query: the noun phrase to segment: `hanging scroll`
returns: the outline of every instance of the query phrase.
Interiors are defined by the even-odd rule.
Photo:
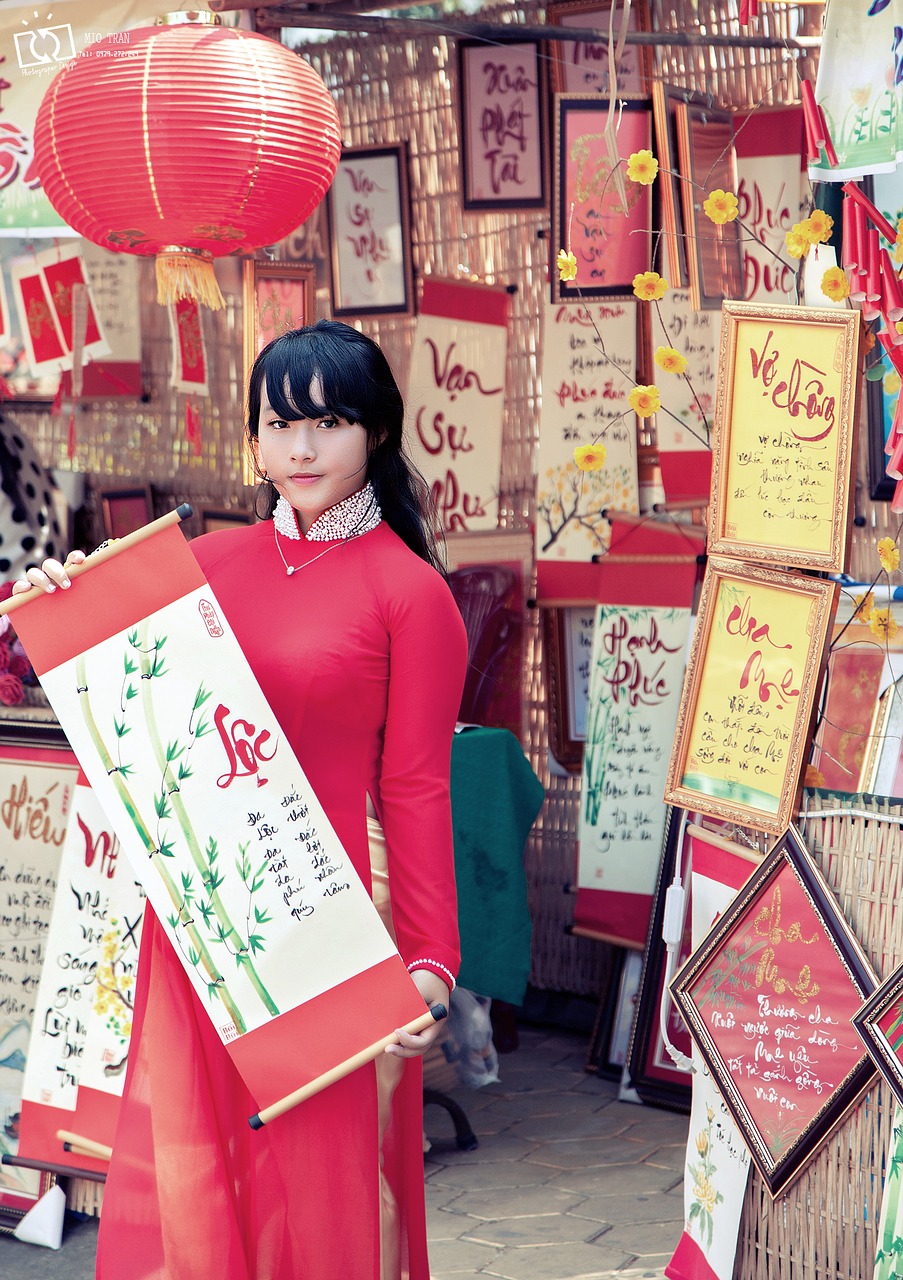
[[[550,304],[545,307],[542,365],[543,392],[539,431],[537,514],[536,518],[537,592],[541,604],[575,603],[595,599],[595,580],[591,558],[607,548],[611,529],[604,513],[611,508],[634,513],[638,510],[635,416],[628,403],[637,365],[636,302],[618,300],[610,303]],[[600,443],[606,452],[605,464],[600,470],[580,471],[574,459],[574,447]]]
[[[20,1155],[52,1165],[103,1170],[106,1162],[79,1155],[77,1159],[66,1155],[57,1131],[65,1130],[103,1145],[113,1144],[128,1055],[144,895],[94,794],[82,776],[76,786],[60,864],[25,1073]]]
[[[415,332],[409,380],[406,431],[408,452],[429,484],[445,533],[463,533],[497,528],[508,331],[509,297],[506,290],[483,285],[428,279],[424,284],[420,313]]]
[[[732,1280],[739,1227],[750,1164],[749,1151],[700,1053],[694,1047],[691,1112],[684,1173],[684,1229],[674,1253],[664,1272],[668,1280]],[[692,944],[694,951],[753,872],[760,858],[749,850],[693,826],[688,826],[691,865],[690,902]]]
[[[17,1155],[23,1082],[37,988],[43,964],[53,898],[77,771],[76,759],[69,750],[4,745],[0,751],[0,1064],[0,1154]],[[41,1175],[31,1170],[0,1165],[0,1229],[29,1210],[41,1194]]]
[[[212,1024],[263,1111],[426,1012],[424,1003],[289,746],[173,517],[168,517],[100,552],[71,592],[27,599],[17,612],[16,627],[57,716]]]
[[[668,745],[674,736],[690,626],[690,611],[702,542],[669,527],[614,522],[611,553],[598,567],[598,605],[594,627],[578,833],[579,850],[574,931],[637,949],[645,946],[667,811],[661,800],[668,763]]]
[[[663,489],[669,503],[699,502],[704,507],[710,499],[712,467],[711,433],[718,376],[718,358],[721,318],[717,310],[698,310],[693,307],[688,290],[672,289],[659,301],[651,319],[653,347],[664,346],[675,349],[687,362],[683,376],[657,379],[662,407],[656,415],[656,434]]]

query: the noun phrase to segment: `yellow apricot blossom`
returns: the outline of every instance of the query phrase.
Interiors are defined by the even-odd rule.
[[[573,252],[562,249],[557,254],[556,264],[559,274],[559,278],[562,282],[574,280],[577,274],[577,262],[576,257]]]
[[[659,168],[659,162],[648,149],[642,149],[630,155],[627,168],[627,178],[641,185],[650,185],[657,175]]]
[[[633,280],[633,292],[635,296],[644,301],[656,301],[661,299],[669,289],[669,282],[654,270],[636,274]]]
[[[841,301],[850,296],[850,286],[844,270],[838,266],[830,268],[824,272],[821,283],[821,291],[829,298],[835,301]]]
[[[719,226],[737,219],[739,211],[737,198],[735,194],[721,189],[714,189],[707,197],[703,205],[704,211],[710,220]]]
[[[855,622],[867,622],[874,607],[874,593],[870,591],[863,595],[858,595],[854,597],[854,603],[855,607],[852,619]]]
[[[879,540],[877,547],[878,555],[883,569],[889,573],[898,569],[900,564],[900,552],[895,540],[888,536]]]
[[[581,471],[593,471],[600,470],[605,464],[607,453],[605,446],[598,444],[578,446],[574,449],[574,460]]]
[[[677,374],[683,374],[687,367],[687,359],[672,347],[659,346],[655,351],[654,358],[656,365],[666,372]]]
[[[801,259],[806,256],[811,245],[811,241],[804,232],[802,223],[798,223],[785,233],[785,246],[788,254],[792,257]]]
[[[898,625],[889,608],[881,610],[876,609],[871,612],[870,629],[879,639],[888,641],[893,639],[899,630]]]
[[[653,385],[638,385],[633,388],[628,397],[628,402],[638,417],[643,418],[650,417],[660,409],[661,405],[660,394],[657,387]]]
[[[812,244],[826,243],[830,238],[834,223],[833,218],[823,210],[815,209],[803,222],[806,236]]]

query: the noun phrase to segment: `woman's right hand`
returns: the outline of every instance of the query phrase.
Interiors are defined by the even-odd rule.
[[[13,586],[13,595],[22,593],[36,587],[47,593],[52,593],[59,587],[65,589],[71,585],[71,580],[67,572],[67,568],[84,562],[86,558],[84,551],[73,550],[68,555],[64,564],[53,558],[46,559],[41,566],[28,569],[24,579],[17,580]]]

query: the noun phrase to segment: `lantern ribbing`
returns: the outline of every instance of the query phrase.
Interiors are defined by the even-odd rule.
[[[331,96],[312,66],[274,40],[253,33],[189,22],[172,26],[143,28],[106,37],[69,61],[52,82],[37,114],[34,158],[49,201],[74,231],[111,250],[158,257],[159,300],[188,296],[217,305],[212,258],[251,251],[276,242],[301,225],[325,195],[335,173],[341,147],[339,121]]]

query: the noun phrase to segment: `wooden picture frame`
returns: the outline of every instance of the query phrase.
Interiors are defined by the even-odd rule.
[[[856,793],[873,790],[867,783],[869,773],[881,747],[879,712],[887,662],[891,654],[901,652],[896,640],[879,641],[866,625],[835,622],[813,736],[810,762],[819,775],[818,788],[837,793]]]
[[[709,509],[709,551],[760,562],[830,572],[844,570],[851,531],[854,465],[857,457],[860,318],[857,311],[724,302],[712,458],[712,497]]]
[[[200,512],[202,533],[208,533],[237,526],[254,524],[254,514],[251,510],[239,509],[214,509],[202,508]]]
[[[330,242],[332,315],[337,318],[390,314],[414,314],[414,294],[407,151],[404,143],[381,146],[344,147],[327,199],[327,218]]]
[[[554,760],[568,773],[581,774],[586,737],[589,685],[594,624],[597,606],[593,603],[543,609],[543,636],[547,698],[549,749]]]
[[[533,571],[533,539],[528,531],[499,530],[446,534],[444,540],[448,574],[479,568],[499,569],[510,576],[510,586],[502,599],[489,606],[488,594],[481,600],[482,592],[453,589],[468,628],[468,648],[473,649],[474,667],[465,680],[462,710],[469,699],[483,708],[480,725],[508,729],[523,745],[525,738],[523,679],[528,595]],[[478,629],[485,632],[486,643],[481,645],[474,634]],[[473,615],[481,615],[481,626],[477,628],[472,625]]]
[[[545,162],[545,81],[539,41],[533,40],[489,46],[483,41],[460,39],[458,43],[460,126],[464,210],[546,207]]]
[[[748,1146],[751,1155],[773,1198],[777,1198],[802,1174],[823,1143],[841,1125],[874,1078],[875,1068],[851,1025],[853,1017],[876,988],[877,977],[838,904],[795,827],[788,828],[672,982],[670,988],[702,1056]]]
[[[869,496],[874,501],[890,502],[894,495],[897,482],[886,473],[888,458],[885,447],[892,426],[898,394],[886,394],[883,378],[875,380],[868,379],[866,386],[866,410],[868,457],[868,478]],[[897,373],[892,367],[885,365],[886,374]]]
[[[687,239],[687,227],[684,219],[683,186],[679,165],[677,107],[680,102],[690,102],[705,106],[708,101],[701,95],[655,80],[652,85],[653,116],[656,147],[655,152],[659,165],[661,224],[661,242],[664,247],[664,255],[656,250],[654,255],[658,268],[667,278],[672,288],[686,289],[689,285],[689,273]]]
[[[0,752],[10,746],[65,748],[68,742],[55,714],[39,685],[28,690],[26,702],[13,706],[0,706]]]
[[[631,1085],[644,1103],[682,1112],[689,1112],[692,1092],[692,1074],[679,1069],[666,1054],[660,1028],[660,1012],[666,976],[667,950],[662,935],[667,890],[678,874],[684,889],[683,939],[678,955],[679,962],[685,962],[691,954],[690,885],[690,860],[691,844],[685,811],[670,807],[667,815],[660,866],[636,1003],[636,1010],[627,1057],[627,1072]],[[685,1025],[673,1005],[669,1011],[669,1035],[674,1046],[689,1057],[692,1045]]]
[[[743,299],[745,291],[743,260],[739,222],[735,220],[716,226],[702,209],[708,194],[715,189],[737,192],[737,170],[733,139],[733,113],[702,104],[697,100],[678,100],[675,104],[682,203],[687,249],[690,292],[694,309],[718,309],[724,299]]]
[[[903,676],[886,688],[879,698],[870,730],[869,747],[863,767],[861,791],[878,796],[898,799],[903,796]]]
[[[104,490],[100,492],[103,527],[106,539],[118,539],[132,532],[153,520],[153,498],[150,486]]]
[[[900,965],[879,985],[853,1016],[853,1023],[882,1079],[886,1082],[898,1104],[903,1107],[903,1036],[901,1032],[903,1009],[903,965]]]
[[[554,93],[603,93],[609,90],[609,63],[608,40],[610,28],[616,43],[621,25],[623,8],[612,17],[612,5],[593,0],[553,0],[546,8],[546,23],[552,26],[597,29],[600,37],[597,43],[581,40],[549,41],[552,85]],[[624,43],[617,75],[618,96],[625,94],[647,95],[653,82],[654,58],[652,47]],[[647,0],[633,0],[629,10],[628,31],[651,32],[650,6]]]
[[[683,689],[664,796],[666,802],[777,835],[786,829],[794,813],[810,737],[810,728],[839,592],[836,583],[709,556]]]
[[[246,390],[252,365],[263,347],[286,332],[314,322],[315,308],[316,267],[314,263],[246,259],[243,263],[243,316],[244,386]]]
[[[609,114],[609,101],[595,94],[555,96],[555,151],[552,220],[553,232],[550,273],[553,302],[632,296],[633,277],[651,268],[654,187],[625,180],[627,207],[625,212],[611,169],[605,132]],[[625,161],[634,151],[652,148],[652,109],[649,97],[621,100],[618,139],[619,154]],[[577,276],[572,281],[561,281],[554,262],[559,249],[571,250],[577,259]]]

